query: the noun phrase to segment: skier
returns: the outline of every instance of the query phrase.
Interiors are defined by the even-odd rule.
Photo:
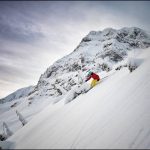
[[[92,72],[93,71],[89,71],[87,77],[86,81],[85,79],[86,82],[92,78],[93,78],[93,79],[91,83],[91,88],[93,88],[98,82],[99,80],[100,82],[100,78],[98,74],[97,76],[97,74]]]

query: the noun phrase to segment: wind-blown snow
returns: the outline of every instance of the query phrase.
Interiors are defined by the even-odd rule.
[[[109,148],[113,149],[120,148],[141,148],[143,149],[150,148],[150,104],[150,91],[149,93],[150,85],[150,49],[145,49],[136,57],[138,60],[142,60],[137,68],[131,73],[129,71],[125,66],[121,70],[117,71],[95,87],[85,94],[82,94],[73,101],[67,104],[64,104],[65,100],[65,97],[63,98],[57,103],[53,105],[51,104],[47,106],[44,110],[35,116],[34,116],[32,120],[21,129],[8,139],[6,142],[2,143],[3,148],[26,148],[39,148],[83,148]]]

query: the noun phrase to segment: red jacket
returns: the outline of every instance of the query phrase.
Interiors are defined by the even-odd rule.
[[[93,73],[85,80],[87,81],[91,79],[92,78],[95,80],[99,81],[100,79],[100,78],[97,74]]]

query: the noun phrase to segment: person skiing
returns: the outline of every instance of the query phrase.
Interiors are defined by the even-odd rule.
[[[100,78],[98,74],[97,76],[97,74],[92,72],[93,71],[88,71],[87,78],[85,81],[86,81],[86,82],[92,78],[93,78],[92,82],[91,83],[91,88],[93,88],[98,82],[99,80],[100,82]]]

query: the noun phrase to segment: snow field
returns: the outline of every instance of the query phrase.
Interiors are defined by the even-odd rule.
[[[73,148],[112,148],[116,149],[121,148],[143,148],[145,149],[150,148],[149,140],[150,142],[150,117],[149,113],[150,103],[150,95],[149,91],[150,87],[150,66],[149,68],[150,60],[150,49],[144,51],[144,53],[139,57],[143,59],[143,61],[140,65],[134,72],[130,73],[127,68],[123,68],[119,71],[112,75],[85,94],[83,94],[78,97],[73,101],[65,105],[64,106],[65,97],[60,101],[54,105],[50,105],[44,109],[41,113],[37,114],[30,122],[8,139],[4,145],[8,148]]]

